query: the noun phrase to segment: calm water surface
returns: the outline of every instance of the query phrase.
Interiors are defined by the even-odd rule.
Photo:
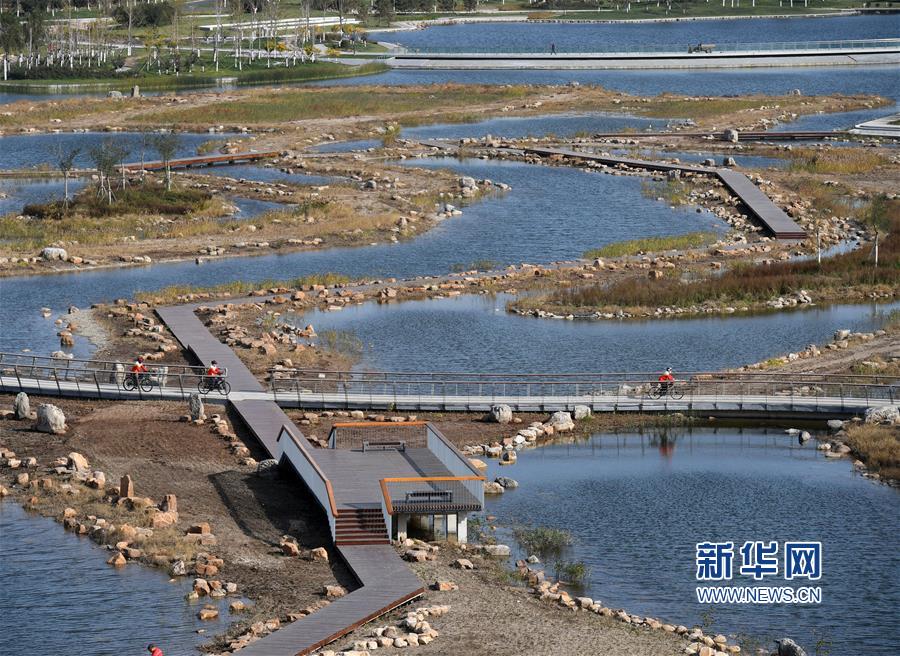
[[[560,167],[543,167],[513,162],[434,160],[416,160],[406,164],[436,168],[449,167],[463,174],[512,184],[511,192],[484,199],[466,208],[463,215],[449,219],[419,238],[401,243],[266,256],[212,260],[198,266],[191,262],[160,264],[136,268],[98,270],[50,277],[40,276],[0,279],[0,325],[16,327],[0,332],[0,350],[31,348],[44,352],[58,348],[53,321],[40,317],[41,306],[63,313],[71,303],[84,308],[94,302],[132,296],[137,290],[154,290],[171,284],[213,285],[233,280],[287,279],[308,274],[334,271],[354,278],[446,274],[453,266],[487,260],[500,265],[523,262],[543,263],[580,256],[587,249],[620,240],[662,234],[673,234],[724,227],[713,214],[682,208],[673,209],[643,195],[641,178],[606,176]]]
[[[549,52],[551,42],[560,53],[581,52],[658,50],[670,45],[675,51],[687,50],[687,45],[699,42],[719,44],[720,48],[733,43],[762,44],[766,43],[891,38],[900,37],[900,23],[895,16],[872,16],[779,19],[775,18],[671,22],[643,22],[608,24],[580,23],[561,24],[524,22],[499,25],[488,23],[466,23],[432,26],[422,30],[383,33],[373,32],[371,38],[399,44],[413,51],[431,52]]]
[[[814,441],[803,447],[782,431],[725,429],[670,430],[664,443],[659,433],[598,435],[576,444],[556,444],[522,452],[515,466],[499,467],[491,460],[489,475],[515,477],[521,487],[486,501],[486,510],[507,527],[523,524],[566,528],[576,539],[566,558],[585,561],[592,569],[587,594],[609,606],[690,626],[702,623],[707,612],[715,631],[752,636],[771,649],[773,639],[791,636],[813,655],[819,638],[831,641],[831,654],[894,656],[900,643],[900,628],[895,620],[900,598],[900,541],[897,530],[898,491],[853,474],[848,461],[828,461],[815,450]],[[824,557],[821,581],[822,605],[702,606],[695,601],[695,544],[702,541],[733,541],[737,548],[747,540],[793,541],[822,541]],[[777,577],[764,579],[763,585],[794,585],[782,579],[781,568]],[[753,579],[736,575],[732,585],[753,585]],[[502,541],[510,539],[508,531],[500,531]]]
[[[93,656],[117,656],[146,654],[147,643],[156,642],[167,655],[180,656],[198,653],[195,648],[229,625],[228,600],[205,599],[203,603],[217,603],[220,611],[219,619],[201,622],[196,616],[199,605],[186,603],[183,597],[190,589],[190,578],[171,583],[163,571],[136,565],[114,568],[104,563],[109,553],[86,538],[67,533],[53,520],[26,513],[18,504],[8,500],[0,504],[0,570],[3,574],[0,589],[0,655],[43,656],[76,652]],[[206,635],[195,633],[202,627]]]
[[[93,166],[90,155],[91,149],[108,140],[127,149],[126,161],[140,162],[142,150],[146,161],[159,160],[159,155],[149,143],[142,143],[143,135],[139,133],[117,133],[88,132],[84,133],[68,133],[0,136],[0,169],[22,169],[44,165],[55,170],[59,150],[68,151],[77,148],[81,150],[75,161],[75,167],[89,168]],[[226,136],[211,134],[179,133],[180,141],[175,157],[187,157],[197,155],[198,147],[208,142],[226,140]]]
[[[316,311],[305,313],[292,319],[299,324],[313,323],[317,331],[332,330],[354,334],[362,343],[364,352],[360,368],[377,371],[479,371],[532,373],[602,371],[656,371],[668,366],[684,371],[713,370],[743,365],[830,340],[834,331],[843,328],[867,332],[881,326],[890,310],[900,308],[900,302],[885,306],[849,305],[761,315],[634,321],[572,321],[529,318],[505,312],[505,305],[511,297],[481,295],[388,304],[368,303],[335,312]]]

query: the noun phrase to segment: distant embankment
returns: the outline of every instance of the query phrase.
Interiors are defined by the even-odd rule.
[[[871,40],[781,44],[762,44],[741,49],[713,44],[694,44],[681,51],[572,53],[461,53],[443,52],[417,53],[399,53],[385,60],[388,65],[397,68],[434,69],[681,69],[775,67],[900,64],[900,39],[875,39]]]

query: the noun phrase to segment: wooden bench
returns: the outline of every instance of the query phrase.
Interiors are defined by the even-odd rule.
[[[407,492],[405,496],[406,503],[426,503],[443,502],[448,503],[452,502],[452,490],[432,490],[430,491],[421,491]]]
[[[390,450],[405,451],[405,441],[400,440],[392,441],[373,441],[365,440],[362,447],[364,452],[369,451]]]

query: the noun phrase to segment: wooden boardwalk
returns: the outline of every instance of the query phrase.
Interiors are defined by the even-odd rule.
[[[316,612],[292,623],[242,649],[240,653],[252,656],[289,656],[309,654],[424,592],[422,582],[401,560],[390,544],[337,544],[336,549],[351,571],[360,587]],[[228,378],[237,394],[256,393],[257,398],[233,399],[231,404],[242,420],[272,458],[281,460],[282,450],[277,441],[283,426],[299,441],[306,442],[305,437],[274,400],[259,396],[262,386],[234,352],[209,332],[195,313],[196,305],[160,307],[156,313],[183,346],[205,364],[214,359],[228,368]],[[308,449],[315,459],[315,464],[333,484],[340,507],[349,510],[364,507],[380,507],[381,492],[379,479],[388,476],[422,476],[416,465],[419,456],[433,476],[450,474],[433,455],[429,461],[424,454],[386,452],[365,454],[333,449]],[[311,488],[315,482],[303,481]]]
[[[743,174],[730,169],[651,161],[601,155],[560,148],[526,147],[521,151],[545,157],[558,156],[602,163],[611,166],[623,165],[632,168],[664,172],[675,171],[717,176],[733,194],[739,198],[753,217],[775,238],[785,240],[800,240],[806,237],[805,231],[780,209]]]
[[[266,151],[264,152],[247,152],[219,155],[210,155],[173,159],[168,162],[170,169],[178,169],[198,167],[213,166],[218,164],[225,165],[240,163],[249,163],[279,157],[281,153],[277,151]],[[127,163],[122,166],[126,171],[156,171],[166,169],[166,164],[162,161],[150,161],[145,163],[137,162]]]

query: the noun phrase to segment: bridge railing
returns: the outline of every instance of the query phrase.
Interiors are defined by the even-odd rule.
[[[405,403],[415,402],[422,406],[456,404],[523,403],[533,399],[536,404],[551,398],[556,405],[588,404],[612,401],[630,403],[646,400],[656,383],[659,374],[630,372],[593,374],[504,374],[385,372],[334,372],[299,370],[273,370],[270,374],[270,387],[277,400],[318,407],[401,407]],[[677,374],[678,384],[675,391],[687,402],[699,398],[714,400],[721,397],[767,399],[805,398],[849,399],[894,402],[900,397],[898,378],[873,375],[784,374],[763,372],[687,372]]]
[[[900,38],[884,38],[878,39],[832,40],[777,42],[712,42],[711,54],[742,52],[792,52],[806,50],[822,50],[837,51],[900,48]],[[422,57],[446,55],[466,55],[475,58],[499,58],[503,55],[530,55],[551,56],[546,48],[524,48],[520,45],[499,46],[490,52],[475,52],[467,50],[465,46],[455,46],[451,44],[441,44],[441,46],[410,48],[398,53],[384,53],[381,58],[400,57]],[[696,41],[691,43],[636,44],[632,47],[601,48],[588,51],[559,49],[555,55],[564,57],[618,54],[629,55],[663,53],[688,54],[688,48],[698,45]],[[706,53],[696,52],[698,57]]]
[[[205,378],[205,368],[185,365],[144,363],[148,370],[142,377],[151,388],[148,392],[139,385],[135,386],[130,385],[132,363],[114,361],[48,357],[29,354],[0,352],[0,391],[20,391],[59,396],[95,396],[99,398],[171,398],[175,396],[185,399],[197,392],[199,383]],[[227,378],[227,370],[223,370],[222,378]],[[127,384],[134,389],[127,389]]]

